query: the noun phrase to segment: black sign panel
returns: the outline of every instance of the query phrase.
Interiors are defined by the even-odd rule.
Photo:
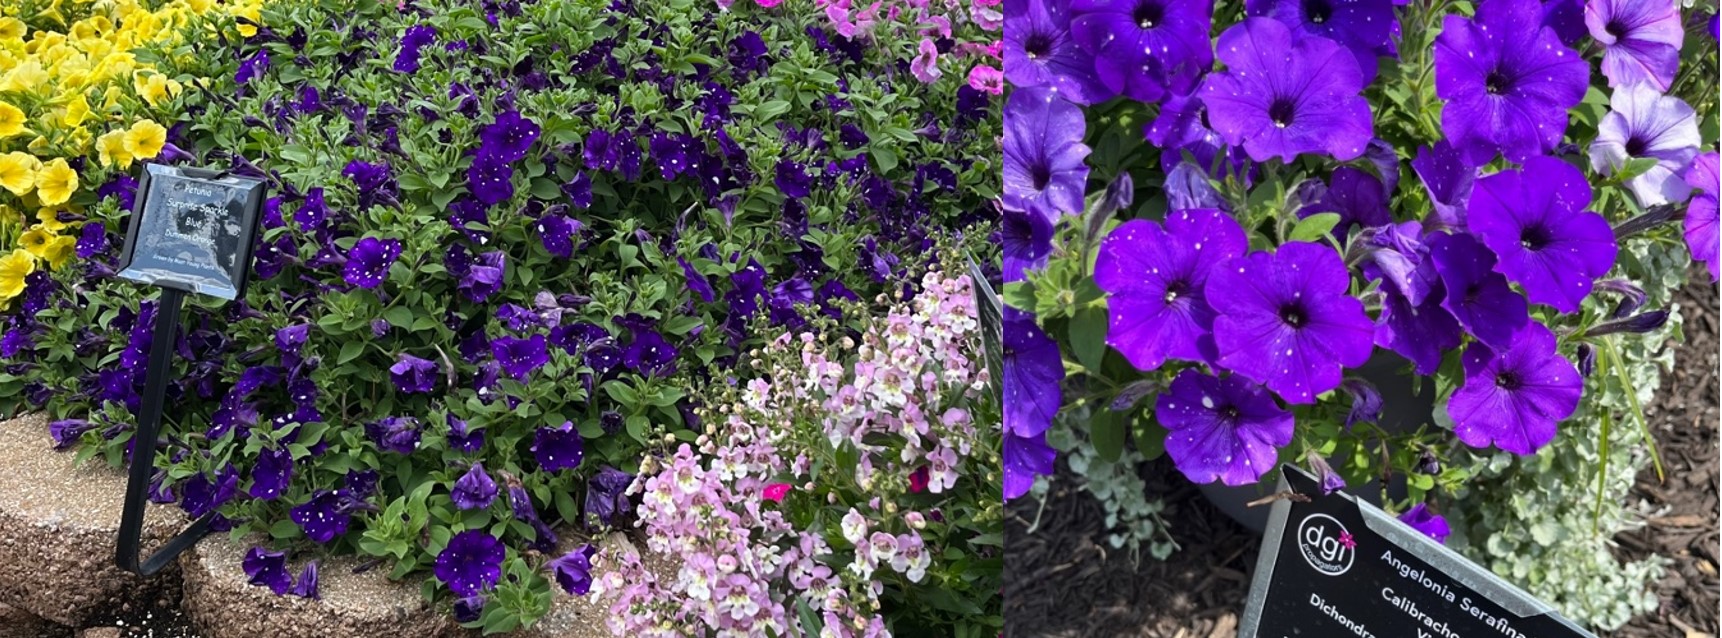
[[[247,277],[256,226],[265,188],[261,180],[198,169],[146,164],[129,224],[119,278],[233,300],[242,294]]]
[[[1274,505],[1238,638],[1595,638],[1526,593],[1369,504],[1342,492],[1323,496],[1315,479],[1290,466],[1284,468],[1280,489],[1311,496],[1310,502],[1278,501]]]

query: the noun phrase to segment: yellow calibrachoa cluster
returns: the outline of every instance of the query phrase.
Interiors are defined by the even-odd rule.
[[[168,128],[157,120],[171,122],[176,115],[168,110],[185,86],[139,61],[133,52],[143,49],[166,50],[180,45],[188,23],[214,12],[257,21],[261,14],[261,0],[0,0],[0,308],[22,293],[27,275],[44,268],[55,269],[69,262],[75,250],[78,224],[62,222],[59,213],[78,213],[96,201],[94,190],[116,171],[130,170],[135,162],[157,157],[166,145]],[[240,24],[238,31],[249,38],[255,27]]]

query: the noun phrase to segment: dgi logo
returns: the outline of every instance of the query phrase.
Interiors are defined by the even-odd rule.
[[[1311,514],[1300,523],[1297,534],[1298,546],[1303,557],[1315,570],[1327,575],[1336,576],[1346,573],[1352,565],[1356,552],[1356,542],[1345,526],[1335,519],[1325,514]]]

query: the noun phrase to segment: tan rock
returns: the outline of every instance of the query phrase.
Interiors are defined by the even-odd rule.
[[[121,629],[117,627],[97,627],[83,630],[79,635],[79,638],[121,638],[122,634]]]
[[[73,453],[53,451],[45,416],[32,415],[0,423],[0,508],[0,602],[61,625],[80,626],[90,617],[130,600],[150,600],[179,586],[178,568],[171,567],[152,577],[144,578],[123,571],[114,564],[115,545],[126,479],[122,473],[98,461],[75,467]],[[174,535],[189,522],[182,513],[169,507],[153,506],[147,512],[144,533],[146,550]]]
[[[0,638],[41,638],[51,636],[70,636],[71,632],[69,628],[56,625],[27,611],[0,603]]]

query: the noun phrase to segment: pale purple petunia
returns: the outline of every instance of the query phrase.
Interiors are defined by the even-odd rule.
[[[1504,276],[1495,271],[1496,256],[1473,235],[1438,233],[1426,239],[1431,260],[1445,287],[1445,297],[1441,303],[1466,330],[1484,343],[1498,347],[1510,345],[1512,337],[1529,322],[1528,304],[1524,297],[1512,290]]]
[[[1085,129],[1084,114],[1080,108],[1062,99],[1056,91],[1044,86],[1017,90],[1011,96],[1005,108],[1007,126],[1003,143],[1003,201],[1006,206],[1040,213],[1052,219],[1081,210],[1089,170],[1084,161],[1091,151],[1082,141]]]
[[[1169,212],[1164,226],[1148,220],[1131,220],[1118,227],[1103,241],[1095,266],[1094,283],[1110,294],[1107,342],[1140,370],[1156,370],[1165,360],[1210,361],[1216,357],[1212,334],[1214,314],[1202,292],[1215,265],[1245,253],[1249,245],[1244,231],[1232,217],[1218,210],[1200,209]]]
[[[1535,0],[1487,0],[1480,5],[1473,20],[1449,14],[1435,43],[1434,59],[1437,95],[1446,102],[1442,112],[1442,124],[1449,139],[1473,167],[1487,163],[1499,153],[1515,163],[1551,151],[1560,143],[1567,124],[1567,111],[1581,101],[1588,86],[1589,66],[1577,52],[1565,46],[1553,30],[1542,26],[1542,6]]]
[[[1209,36],[1213,11],[1212,0],[1071,0],[1071,34],[1083,48],[1094,55],[1096,71],[1102,83],[1110,90],[1140,101],[1158,101],[1167,93],[1186,93],[1211,65],[1213,58]]]
[[[1212,127],[1228,145],[1241,145],[1251,158],[1260,162],[1276,156],[1289,163],[1301,153],[1327,153],[1342,161],[1359,157],[1374,134],[1368,101],[1359,94],[1365,83],[1352,53],[1334,41],[1314,36],[1296,37],[1284,24],[1268,18],[1250,18],[1226,30],[1218,39],[1218,53],[1228,70],[1209,74],[1199,91]]]
[[[1378,55],[1388,46],[1396,23],[1393,0],[1246,0],[1247,15],[1277,19],[1288,26],[1297,37],[1316,36],[1336,41],[1353,53],[1366,83],[1376,75]]]
[[[1186,368],[1172,383],[1169,391],[1158,396],[1155,412],[1156,418],[1167,430],[1164,448],[1182,474],[1195,483],[1210,483],[1216,480],[1235,486],[1255,483],[1276,464],[1279,448],[1291,443],[1295,422],[1294,416],[1278,405],[1267,390],[1236,375],[1217,378]]]
[[[1498,256],[1496,270],[1522,286],[1529,301],[1547,304],[1563,312],[1575,312],[1591,290],[1595,279],[1607,273],[1614,263],[1617,248],[1612,228],[1602,216],[1584,209],[1591,201],[1591,189],[1580,170],[1553,157],[1535,157],[1527,161],[1520,170],[1503,171],[1478,180],[1469,207],[1469,228]]]
[[[1647,207],[1665,203],[1686,201],[1691,189],[1679,175],[1697,155],[1703,142],[1694,109],[1678,98],[1661,94],[1647,83],[1616,88],[1611,98],[1611,111],[1598,123],[1598,136],[1589,148],[1590,166],[1601,175],[1611,175],[1625,167],[1630,160],[1650,158],[1656,161],[1655,165],[1626,181],[1641,206]]]
[[[1495,447],[1516,454],[1531,455],[1554,438],[1558,422],[1576,410],[1582,391],[1583,381],[1574,365],[1557,352],[1555,335],[1539,323],[1531,322],[1511,338],[1509,347],[1497,350],[1480,343],[1469,345],[1462,358],[1466,381],[1453,395],[1448,405],[1457,438],[1475,448]]]
[[[1711,151],[1697,157],[1684,175],[1685,182],[1700,192],[1693,196],[1687,210],[1684,226],[1684,235],[1693,259],[1705,263],[1714,281],[1722,277],[1719,273],[1719,252],[1718,211],[1718,193],[1722,188],[1719,184],[1719,157],[1717,152]]]
[[[1069,101],[1079,104],[1092,104],[1110,99],[1115,93],[1102,84],[1095,72],[1093,55],[1082,48],[1070,33],[1069,0],[1004,0],[1005,26],[1003,44],[1004,75],[1014,87],[1025,88],[1045,85],[1054,88]]]
[[[1317,395],[1340,386],[1342,368],[1365,364],[1373,349],[1373,326],[1360,301],[1348,294],[1350,280],[1341,257],[1329,246],[1303,242],[1289,242],[1273,253],[1259,252],[1225,261],[1214,270],[1205,287],[1205,296],[1216,312],[1214,331],[1220,366],[1268,386],[1290,403],[1313,403]]]
[[[1584,11],[1584,23],[1594,40],[1604,48],[1601,70],[1614,88],[1649,82],[1659,92],[1668,91],[1678,71],[1684,32],[1675,0],[1587,0]]]

